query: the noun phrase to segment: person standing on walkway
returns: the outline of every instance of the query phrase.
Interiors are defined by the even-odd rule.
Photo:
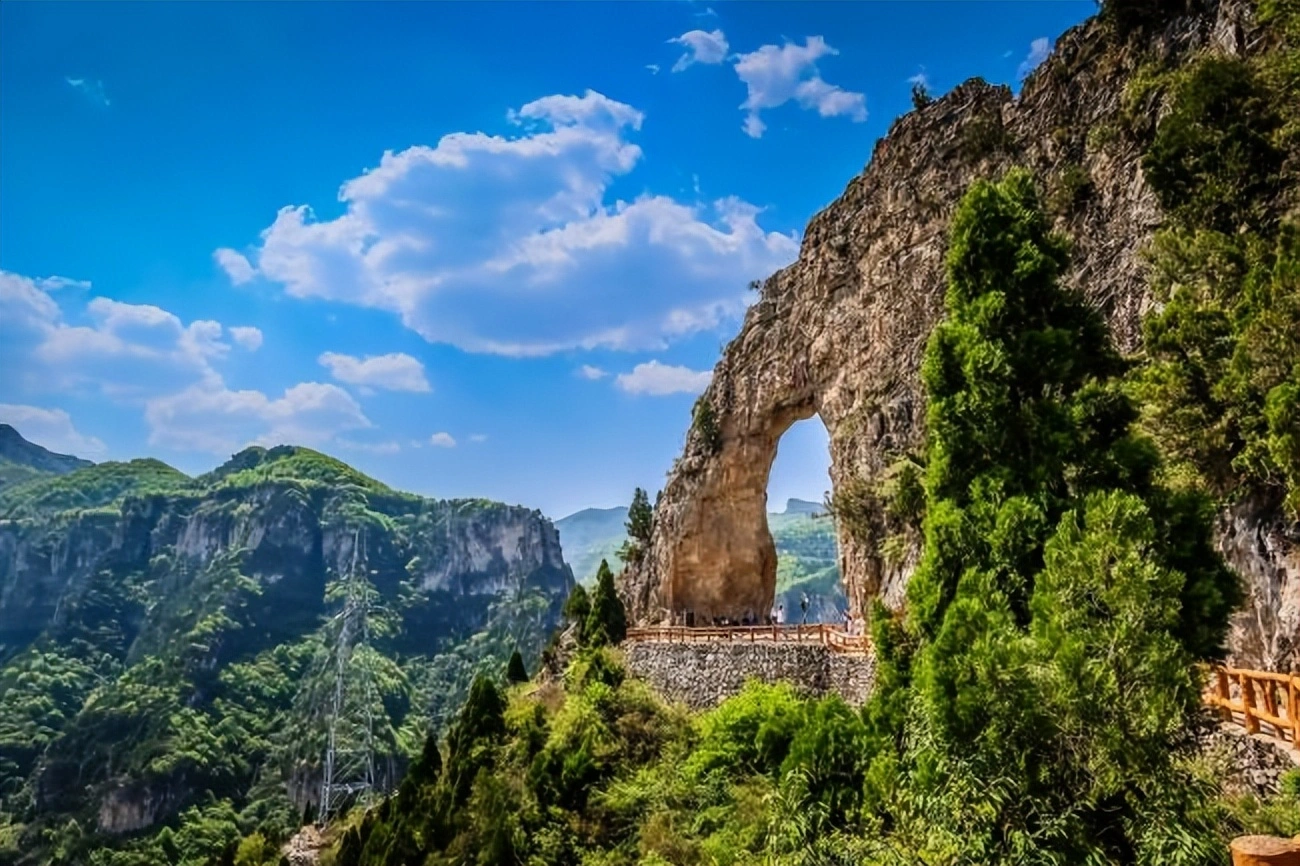
[[[805,624],[806,622],[809,603],[809,597],[805,591],[802,595],[800,604],[801,610],[801,624]]]
[[[778,604],[775,613],[775,621],[777,625],[783,625],[785,622],[785,617],[783,604]]]

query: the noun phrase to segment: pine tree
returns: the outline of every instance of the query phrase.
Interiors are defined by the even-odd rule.
[[[585,643],[587,624],[591,609],[591,603],[589,595],[581,584],[576,584],[566,600],[563,613],[567,622],[577,625],[577,640],[580,645]]]
[[[513,652],[508,662],[506,676],[507,682],[514,684],[527,682],[529,678],[521,655],[517,647]]]
[[[490,677],[479,673],[472,683],[468,697],[447,737],[448,755],[445,774],[452,794],[452,805],[458,807],[467,802],[473,781],[479,770],[490,766],[493,761],[493,747],[505,734],[505,700]]]
[[[1167,492],[1154,482],[1158,461],[1154,446],[1131,431],[1137,412],[1119,388],[1123,366],[1098,315],[1056,282],[1066,263],[1064,241],[1050,232],[1027,172],[1016,170],[999,183],[976,182],[953,217],[945,317],[927,344],[922,374],[928,401],[923,553],[908,589],[905,623],[875,617],[882,674],[895,686],[888,695],[878,691],[867,711],[876,747],[866,790],[902,820],[908,803],[924,803],[929,832],[947,835],[976,861],[1147,862],[1175,840],[1196,859],[1213,837],[1212,828],[1197,822],[1196,788],[1176,771],[1171,755],[1199,701],[1193,663],[1219,652],[1238,590],[1209,543],[1209,512],[1203,500]]]
[[[591,597],[591,608],[585,630],[586,641],[589,646],[596,646],[620,643],[626,636],[627,625],[625,608],[617,593],[614,583],[613,575],[606,561],[602,560],[597,575],[597,585]]]
[[[646,490],[636,487],[625,525],[628,537],[618,552],[618,556],[626,563],[639,562],[648,548],[651,539],[653,520],[653,512]]]
[[[919,110],[931,104],[933,100],[924,82],[922,81],[916,81],[912,83],[911,94],[911,100],[914,109]]]

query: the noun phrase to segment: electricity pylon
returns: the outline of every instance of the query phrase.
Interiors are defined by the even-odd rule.
[[[322,825],[348,803],[369,804],[380,782],[376,777],[375,709],[377,692],[369,648],[370,618],[375,606],[374,590],[365,575],[362,533],[358,530],[354,535],[351,564],[343,582],[343,606],[330,622],[334,636],[328,661],[333,663],[334,683],[327,716],[328,731],[317,820]]]

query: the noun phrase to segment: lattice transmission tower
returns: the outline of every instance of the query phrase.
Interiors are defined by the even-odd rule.
[[[333,669],[333,688],[326,711],[327,733],[317,821],[322,825],[343,807],[353,803],[366,805],[373,799],[382,780],[376,777],[375,709],[378,696],[369,643],[371,635],[370,620],[376,609],[376,593],[366,576],[363,534],[358,530],[354,535],[350,567],[342,582],[343,605],[329,623],[333,638],[325,665]]]

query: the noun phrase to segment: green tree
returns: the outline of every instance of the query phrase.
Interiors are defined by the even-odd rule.
[[[918,110],[922,109],[931,104],[933,100],[924,81],[917,80],[913,82],[911,89],[911,101],[914,109]]]
[[[446,774],[454,805],[461,806],[467,801],[475,777],[480,769],[492,766],[495,746],[505,734],[504,712],[505,700],[490,677],[480,674],[474,679],[467,699],[455,723],[449,731],[447,740],[448,756]]]
[[[882,672],[910,696],[877,693],[866,713],[876,754],[866,777],[868,798],[902,793],[897,803],[875,802],[901,822],[924,802],[925,834],[977,863],[1019,858],[1049,862],[1155,862],[1180,840],[1181,853],[1160,862],[1209,862],[1214,829],[1198,822],[1197,789],[1177,771],[1173,756],[1198,702],[1193,663],[1219,652],[1239,590],[1209,543],[1209,511],[1201,498],[1171,494],[1154,483],[1158,464],[1154,446],[1131,430],[1138,413],[1119,387],[1123,366],[1098,315],[1056,282],[1066,263],[1064,241],[1050,232],[1027,171],[1014,170],[1001,183],[976,182],[953,218],[945,317],[927,344],[922,374],[928,401],[923,556],[908,589],[902,635],[877,616]]]
[[[563,611],[566,621],[577,625],[577,637],[579,645],[584,643],[588,620],[591,610],[591,602],[589,594],[581,584],[575,584],[569,596],[566,600]]]
[[[593,646],[620,643],[626,636],[627,625],[625,608],[616,591],[613,575],[606,561],[602,560],[597,573],[597,583],[591,598],[591,608],[584,631],[587,644]]]
[[[507,667],[506,676],[507,682],[514,684],[527,682],[529,678],[521,655],[517,647],[511,655]]]
[[[617,553],[619,558],[628,563],[640,562],[648,548],[652,533],[653,511],[646,491],[637,486],[628,512],[628,516],[625,524],[628,537]]]

